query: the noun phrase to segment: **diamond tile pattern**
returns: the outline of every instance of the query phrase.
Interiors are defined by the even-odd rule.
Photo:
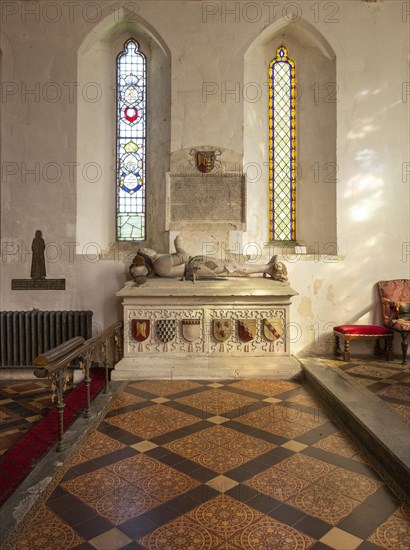
[[[213,389],[203,392],[177,399],[178,402],[215,415],[223,416],[225,413],[235,409],[242,409],[244,413],[248,405],[250,405],[256,401],[256,399],[251,397],[241,395],[230,392],[217,389]]]
[[[409,510],[402,507],[390,516],[383,524],[379,526],[369,539],[373,543],[383,548],[394,549],[405,549],[410,547],[410,515]]]
[[[61,484],[62,488],[96,510],[98,514],[107,519],[116,525],[140,514],[196,487],[200,484],[186,475],[171,468],[166,465],[143,454],[139,454],[133,457],[119,461],[114,464],[74,478]]]
[[[36,516],[38,521],[41,526],[36,529],[28,530],[13,548],[20,550],[31,548],[51,548],[55,549],[68,550],[84,542],[84,539],[76,533],[74,529],[64,522],[49,509],[44,505]]]
[[[132,383],[112,401],[112,406],[97,428],[88,435],[72,456],[64,477],[55,481],[51,492],[36,514],[32,515],[17,528],[2,549],[45,548],[52,550],[75,548],[138,548],[162,550],[169,548],[181,550],[300,549],[340,548],[344,543],[353,548],[408,548],[410,544],[409,510],[400,502],[369,464],[357,445],[333,424],[302,384],[288,381],[243,381],[219,383],[179,381],[143,381]],[[221,403],[226,403],[224,422],[219,425],[207,420],[202,413],[218,416],[221,411],[214,408]],[[151,401],[166,396],[168,401]]]
[[[304,412],[297,408],[284,407],[280,404],[268,404],[263,408],[259,409],[238,417],[235,420],[253,427],[262,429],[271,433],[285,437],[289,439],[293,439],[311,429],[318,427],[328,421],[323,415],[312,414]]]
[[[291,540],[293,545],[287,548],[309,548],[315,540],[290,527],[265,516],[261,513],[225,495],[221,496],[205,503],[184,516],[165,526],[161,527],[139,541],[144,548],[193,548],[197,549],[230,548],[245,548],[249,549],[264,548],[286,548],[280,544],[288,540],[288,545]],[[175,539],[179,544],[175,546]]]
[[[100,457],[112,452],[125,448],[126,446],[118,441],[107,436],[101,432],[95,431],[90,436],[81,450],[81,454],[85,456],[86,459],[91,459]]]
[[[292,381],[280,380],[242,380],[230,384],[230,388],[236,388],[255,393],[259,396],[264,395],[265,397],[272,396],[295,389],[300,387],[300,385]]]
[[[115,400],[111,407],[112,410],[123,408],[145,401],[145,399],[128,392],[119,392],[117,395]]]
[[[358,461],[362,461],[359,449],[354,443],[350,441],[340,433],[336,433],[322,439],[313,445],[313,446],[324,450],[331,453],[353,459]]]
[[[193,381],[157,380],[154,381],[150,380],[136,382],[132,383],[131,382],[130,387],[135,388],[144,392],[153,394],[153,396],[168,396],[201,387],[201,385]]]
[[[122,429],[147,440],[152,438],[189,425],[195,423],[198,419],[191,415],[170,408],[160,404],[140,410],[128,412],[120,415],[108,418],[107,422]]]
[[[378,361],[373,359],[367,363],[360,359],[352,359],[350,363],[345,363],[335,360],[327,360],[327,363],[332,366],[336,366],[363,385],[370,391],[376,394],[399,417],[402,422],[410,425],[410,365],[402,365],[396,361],[392,362]]]
[[[164,445],[165,447],[178,454],[196,462],[201,465],[220,473],[223,473],[239,466],[258,456],[274,448],[274,445],[266,442],[221,426],[216,426],[204,430],[195,434]]]

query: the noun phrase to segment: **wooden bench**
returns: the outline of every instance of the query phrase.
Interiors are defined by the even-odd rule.
[[[392,348],[394,335],[393,331],[387,328],[375,325],[341,325],[333,328],[335,339],[335,356],[343,355],[343,361],[350,362],[350,341],[362,339],[365,340],[376,340],[376,345],[375,352],[378,356],[381,352],[380,340],[384,340],[385,344],[384,349],[388,361],[392,360]],[[344,352],[340,348],[339,341],[340,337],[344,337]]]

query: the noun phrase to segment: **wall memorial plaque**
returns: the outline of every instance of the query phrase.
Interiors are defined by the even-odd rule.
[[[11,290],[65,290],[65,279],[37,279],[39,280],[31,279],[12,279],[11,284]]]
[[[222,224],[233,225],[240,230],[244,230],[246,222],[246,189],[245,176],[241,174],[217,174],[168,174],[167,181],[167,205],[166,226],[168,230],[178,229],[185,224]]]

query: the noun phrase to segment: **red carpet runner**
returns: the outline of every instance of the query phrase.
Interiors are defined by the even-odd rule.
[[[58,440],[58,429],[57,410],[53,406],[40,421],[35,424],[13,445],[0,457],[0,506],[7,500],[12,493],[28,475],[37,463]],[[65,397],[64,422],[64,432],[70,427],[76,418],[86,406],[86,390],[83,382]],[[105,386],[105,371],[101,367],[90,372],[91,381],[90,392],[91,401]]]

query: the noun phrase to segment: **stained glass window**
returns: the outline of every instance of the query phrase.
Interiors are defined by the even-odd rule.
[[[123,52],[117,56],[117,205],[117,240],[126,241],[138,241],[145,240],[145,215],[146,151],[146,58],[139,50],[139,44],[134,40],[130,39],[125,43]]]
[[[288,51],[286,47],[282,46],[277,49],[275,58],[271,61],[269,69],[269,131],[270,199],[270,239],[279,241],[296,240],[296,207],[295,203],[296,165],[296,127],[295,123],[296,97],[295,63],[288,56]]]

